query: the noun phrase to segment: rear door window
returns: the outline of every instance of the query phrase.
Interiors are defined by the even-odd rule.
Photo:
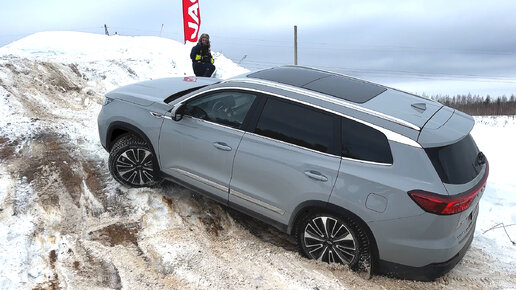
[[[338,150],[338,116],[304,105],[284,100],[280,100],[273,98],[269,98],[264,107],[261,115],[257,123],[254,133],[307,148],[325,153],[337,154]]]
[[[342,149],[341,151],[342,157],[372,162],[387,164],[393,164],[393,159],[387,137],[381,132],[371,127],[356,121],[342,117]]]

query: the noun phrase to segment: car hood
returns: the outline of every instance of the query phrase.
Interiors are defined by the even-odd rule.
[[[107,93],[106,97],[114,99],[119,99],[144,106],[148,106],[155,102],[163,102],[165,99],[174,94],[191,88],[204,86],[216,83],[220,81],[220,79],[199,77],[174,77],[172,78],[165,78],[146,81],[136,83],[120,87]]]

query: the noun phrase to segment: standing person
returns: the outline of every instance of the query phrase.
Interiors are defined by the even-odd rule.
[[[193,47],[191,51],[190,57],[192,60],[193,69],[196,76],[209,77],[212,75],[215,70],[215,66],[213,64],[214,60],[211,54],[210,47],[209,35],[205,33],[201,35],[201,36],[196,46]]]

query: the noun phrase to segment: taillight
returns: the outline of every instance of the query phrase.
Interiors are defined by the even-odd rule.
[[[489,172],[489,166],[486,164],[486,171],[483,179],[473,189],[457,195],[451,196],[447,196],[420,190],[413,190],[408,192],[409,196],[424,210],[431,213],[442,215],[449,215],[459,213],[468,209],[474,199],[483,188],[485,186]]]
[[[467,209],[475,197],[478,192],[474,194],[461,198],[452,197],[440,195],[433,193],[423,191],[419,191],[410,191],[409,194],[412,199],[424,210],[428,212],[443,215],[448,215],[458,213],[463,211]]]

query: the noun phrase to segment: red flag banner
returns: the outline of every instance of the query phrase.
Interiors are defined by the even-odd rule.
[[[199,4],[198,0],[183,0],[183,15],[184,31],[184,35],[185,43],[188,41],[193,42],[197,42],[201,21],[200,15]]]

